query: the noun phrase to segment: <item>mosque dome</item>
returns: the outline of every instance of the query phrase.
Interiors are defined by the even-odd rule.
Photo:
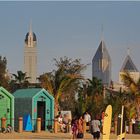
[[[29,42],[28,41],[29,32],[28,32],[25,37],[25,42]],[[33,41],[37,41],[35,33],[33,31]]]

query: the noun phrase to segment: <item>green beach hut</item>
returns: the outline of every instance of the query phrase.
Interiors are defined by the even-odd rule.
[[[5,89],[2,87],[0,87],[0,128],[1,126],[1,119],[2,117],[6,118],[6,124],[10,124],[14,129],[14,96]]]
[[[15,129],[19,128],[18,127],[18,119],[19,117],[23,117],[26,115],[30,115],[31,119],[32,125],[33,130],[36,130],[36,126],[37,118],[41,118],[41,130],[47,130],[52,128],[54,116],[54,100],[53,96],[48,93],[45,89],[39,88],[29,88],[27,89],[20,89],[14,92],[13,94],[15,98]]]

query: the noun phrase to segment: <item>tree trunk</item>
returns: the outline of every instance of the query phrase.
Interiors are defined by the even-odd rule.
[[[118,114],[114,115],[114,130],[115,128],[114,133],[117,134],[117,126],[118,120],[117,122],[118,118],[118,115],[116,115]]]
[[[136,108],[138,121],[140,121],[140,97],[137,97],[136,104]]]
[[[58,114],[59,109],[59,105],[58,100],[55,99],[54,110],[54,116],[56,117]]]
[[[132,134],[132,121],[130,119],[129,124],[129,134]]]

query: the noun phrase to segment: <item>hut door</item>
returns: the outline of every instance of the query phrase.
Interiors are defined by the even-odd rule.
[[[0,119],[3,117],[7,118],[7,119],[6,123],[9,124],[11,124],[11,112],[10,109],[11,111],[10,104],[10,99],[5,96],[4,97],[1,93],[0,95]],[[1,126],[1,119],[0,121],[0,128]]]
[[[43,101],[38,101],[37,104],[37,117],[40,118],[41,118],[41,130],[45,130],[45,102]]]

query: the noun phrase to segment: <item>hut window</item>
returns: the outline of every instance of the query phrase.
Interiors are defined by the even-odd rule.
[[[49,109],[47,109],[47,114],[49,114]]]
[[[4,97],[4,96],[0,94],[0,99],[3,99]]]
[[[7,107],[7,113],[11,112],[10,111],[9,107],[8,109]]]
[[[40,101],[44,101],[46,98],[43,96],[38,97],[42,100]]]

